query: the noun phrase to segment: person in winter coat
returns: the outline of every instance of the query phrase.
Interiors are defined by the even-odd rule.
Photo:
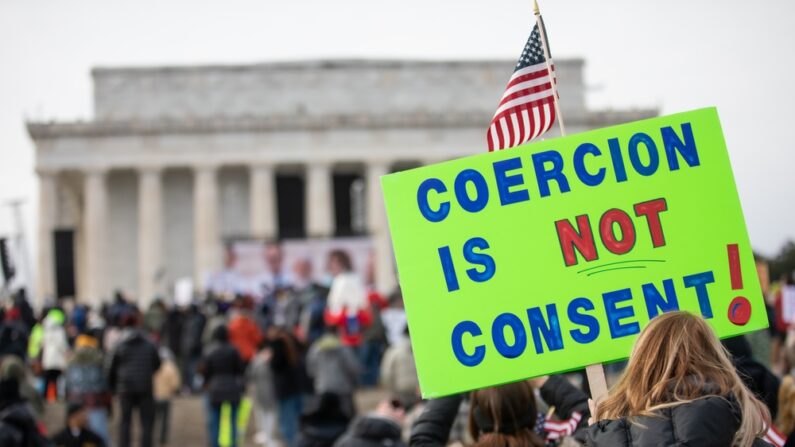
[[[314,389],[316,393],[333,393],[338,395],[345,411],[351,414],[355,413],[353,395],[361,369],[360,365],[352,348],[344,345],[336,333],[337,327],[329,326],[324,336],[319,339],[311,346],[307,355],[307,373],[314,381]]]
[[[298,431],[298,426],[303,404],[302,399],[304,391],[305,370],[301,351],[296,340],[286,330],[275,328],[270,328],[268,337],[272,354],[270,363],[274,381],[274,387],[278,405],[278,418],[279,430],[287,447],[294,447]]]
[[[372,323],[372,316],[365,287],[361,278],[353,270],[352,262],[348,253],[342,250],[332,250],[328,256],[328,271],[333,277],[327,301],[327,307],[324,318],[327,325],[335,325],[339,327],[342,340],[348,346],[358,347],[362,344],[364,330]]]
[[[382,385],[390,392],[392,396],[398,399],[405,408],[409,407],[420,400],[419,389],[419,384],[416,367],[410,340],[408,337],[404,337],[388,348],[384,356],[380,370],[380,380]]]
[[[81,404],[85,410],[89,428],[104,439],[105,444],[110,445],[110,439],[108,423],[111,404],[111,394],[103,370],[103,355],[99,348],[99,341],[95,338],[84,334],[77,337],[75,344],[75,352],[65,373],[66,397],[69,404]]]
[[[159,423],[159,446],[167,445],[168,440],[171,400],[175,394],[179,392],[181,385],[181,378],[179,370],[176,365],[173,354],[167,347],[160,347],[159,352],[161,364],[153,379],[155,404],[155,418],[158,425]]]
[[[19,392],[19,383],[14,379],[0,380],[0,446],[48,447],[52,444],[46,439],[42,424],[38,424],[27,404]]]
[[[67,365],[67,357],[69,350],[69,346],[66,331],[64,327],[65,318],[63,312],[57,309],[51,309],[43,322],[42,357],[42,365],[45,381],[45,395],[49,401],[57,400],[58,388],[58,380]]]
[[[155,340],[159,341],[163,338],[164,330],[168,316],[168,312],[164,303],[160,298],[153,300],[143,317],[143,324],[144,328]]]
[[[737,370],[738,374],[750,391],[767,406],[772,419],[775,420],[777,416],[778,406],[778,397],[780,381],[769,369],[753,358],[751,347],[744,335],[721,340],[721,344],[726,348],[730,355],[731,360]]]
[[[119,341],[108,362],[107,373],[108,382],[111,389],[116,391],[120,399],[121,413],[119,433],[119,447],[130,447],[131,426],[133,410],[137,409],[141,423],[140,446],[145,447],[150,447],[152,443],[154,416],[153,377],[161,363],[157,348],[137,327],[138,320],[136,314],[129,314],[123,318],[124,330]]]
[[[586,423],[589,413],[586,395],[561,376],[551,376],[473,391],[470,395],[469,418],[469,432],[477,447],[517,446],[530,447],[554,445],[568,436],[581,443],[585,437]],[[464,396],[460,394],[428,401],[422,413],[412,427],[409,446],[440,447],[447,445],[451,429]],[[547,417],[538,411],[534,392],[537,387],[544,402],[555,408],[554,415]]]
[[[291,293],[299,304],[301,309],[296,332],[301,341],[308,346],[324,334],[325,324],[323,316],[326,306],[326,300],[329,290],[312,280],[312,262],[307,258],[302,258],[295,261],[293,265],[293,283],[291,289]]]
[[[104,447],[108,445],[106,441],[100,436],[89,428],[87,408],[78,403],[69,403],[67,410],[67,426],[53,437],[53,441],[56,447]]]
[[[385,446],[396,447],[405,446],[401,439],[401,425],[405,416],[403,409],[392,405],[389,401],[382,401],[374,412],[368,415],[358,418],[344,435],[335,443],[333,447],[381,447]]]
[[[0,356],[11,355],[15,355],[25,362],[28,349],[29,342],[28,329],[22,319],[20,309],[13,307],[5,311],[0,308]]]
[[[257,354],[249,367],[248,372],[250,381],[253,385],[254,389],[255,416],[258,430],[254,439],[259,444],[267,446],[274,442],[277,411],[277,400],[275,395],[273,374],[270,363],[272,355],[272,351],[266,347]]]
[[[323,393],[313,397],[301,415],[299,435],[296,447],[332,447],[337,439],[343,435],[353,417],[352,413],[341,403],[338,395],[333,393]]]
[[[251,361],[258,350],[260,345],[263,341],[263,335],[259,328],[250,314],[251,301],[247,298],[240,298],[235,300],[228,326],[228,332],[229,342],[235,347],[246,364]]]
[[[683,445],[724,447],[739,446],[763,446],[767,444],[759,438],[765,434],[770,418],[766,406],[755,397],[739,377],[729,357],[710,327],[701,317],[677,310],[654,318],[642,332],[635,343],[626,370],[607,398],[596,405],[587,435],[587,445],[593,447]]]
[[[191,304],[187,309],[183,317],[181,336],[180,338],[181,342],[179,359],[180,369],[182,373],[182,383],[188,390],[193,391],[194,387],[194,377],[199,359],[202,354],[202,334],[206,323],[206,319],[195,304]]]
[[[45,412],[45,403],[43,398],[30,381],[28,370],[22,360],[15,355],[7,355],[0,358],[0,380],[12,379],[18,381],[20,395],[29,405],[33,411],[33,413],[37,420],[42,420]]]
[[[245,390],[245,363],[236,349],[229,341],[229,335],[226,327],[221,326],[216,329],[213,338],[216,345],[200,360],[198,372],[203,376],[208,407],[209,435],[212,446],[218,447],[222,412],[222,406],[226,404],[231,407],[231,447],[237,446],[237,411],[243,394]]]

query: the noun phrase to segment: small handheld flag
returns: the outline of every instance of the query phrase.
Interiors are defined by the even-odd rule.
[[[557,105],[556,104],[555,74],[549,51],[545,37],[543,21],[537,13],[538,19],[518,61],[487,132],[487,138],[489,151],[500,150],[520,145],[540,136],[549,130],[555,122]]]

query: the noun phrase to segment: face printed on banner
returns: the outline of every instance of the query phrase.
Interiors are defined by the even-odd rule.
[[[716,109],[703,109],[558,138],[497,153],[485,154],[383,176],[382,185],[423,396],[435,397],[627,358],[636,336],[653,317],[672,310],[685,310],[703,316],[721,337],[734,336],[768,326],[752,253]]]
[[[282,272],[283,264],[283,255],[281,246],[277,244],[267,244],[265,251],[265,260],[267,265],[270,272],[274,274],[278,274]]]
[[[234,247],[230,245],[230,246],[226,247],[225,252],[225,260],[224,264],[226,269],[229,270],[233,269],[235,266],[236,258],[235,254]]]
[[[295,261],[293,267],[294,280],[302,285],[308,284],[311,280],[312,274],[312,265],[309,259],[302,258]]]

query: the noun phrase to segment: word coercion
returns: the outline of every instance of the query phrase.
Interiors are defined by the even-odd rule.
[[[459,208],[469,213],[480,213],[492,199],[495,189],[500,206],[506,206],[531,200],[530,191],[525,182],[525,172],[529,171],[534,175],[536,188],[540,198],[553,196],[552,182],[557,186],[557,191],[562,194],[573,192],[573,179],[562,171],[566,165],[562,153],[556,150],[548,150],[530,155],[531,170],[525,167],[524,157],[520,156],[492,162],[493,181],[489,182],[480,170],[469,168],[461,170],[450,186],[437,177],[426,178],[418,187],[416,197],[419,212],[429,222],[437,223],[446,220],[451,212],[453,200]],[[630,138],[624,152],[617,137],[606,140],[608,156],[596,144],[588,142],[580,144],[574,151],[570,163],[574,166],[575,177],[581,186],[596,187],[608,181],[607,170],[610,166],[615,183],[625,182],[629,180],[625,152],[629,158],[629,166],[640,176],[651,176],[660,171],[661,163],[660,150],[654,140],[647,133],[637,132]],[[670,126],[661,127],[662,151],[666,161],[663,168],[673,172],[681,169],[680,158],[687,167],[698,167],[700,162],[691,123],[682,123],[680,129],[681,136]]]

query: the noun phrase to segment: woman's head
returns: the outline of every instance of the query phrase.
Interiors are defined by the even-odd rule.
[[[333,276],[343,273],[353,271],[352,262],[350,256],[346,251],[339,249],[333,249],[328,256],[328,264],[327,266],[329,273]]]
[[[769,419],[767,408],[753,396],[740,379],[726,351],[707,323],[702,318],[686,312],[676,311],[654,318],[641,333],[634,346],[625,372],[608,397],[597,406],[596,419],[608,419],[651,414],[656,410],[688,402],[706,396],[733,396],[741,407],[743,419],[735,441],[741,445],[750,445],[754,437],[763,430],[763,422]]]
[[[529,382],[522,381],[495,387],[482,389],[472,392],[469,419],[469,428],[472,438],[477,441],[477,446],[485,447],[500,446],[542,446],[543,442],[533,431],[537,417],[536,403],[533,388]]]

